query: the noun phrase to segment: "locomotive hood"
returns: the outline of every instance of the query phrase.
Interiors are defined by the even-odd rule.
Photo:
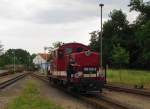
[[[99,58],[100,60],[99,55],[99,54],[95,52],[87,51],[83,51],[85,52],[74,53],[71,55],[74,60],[75,60],[76,64],[80,66],[81,67],[88,67],[89,66],[94,67],[98,67],[99,65],[99,60],[100,62]]]

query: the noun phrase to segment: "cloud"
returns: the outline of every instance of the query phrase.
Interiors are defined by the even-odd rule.
[[[26,20],[37,23],[58,23],[71,22],[78,21],[95,17],[99,17],[99,13],[98,0],[60,0],[38,0],[4,0],[0,1],[0,11],[1,15],[0,17],[7,19],[20,20]]]
[[[87,44],[89,43],[90,37],[89,33],[94,30],[98,30],[100,26],[100,8],[99,6],[100,0],[0,0],[0,39],[4,45],[5,49],[12,48],[23,48],[28,50],[33,53],[34,52],[42,52],[44,46],[49,46],[54,42],[56,41],[71,42],[75,41]],[[137,14],[136,11],[134,14],[130,13],[129,14],[129,9],[127,6],[129,2],[129,0],[102,0],[100,1],[106,5],[103,8],[103,21],[106,21],[108,18],[108,14],[114,9],[121,9],[129,15],[128,18],[131,22],[132,21],[134,20]]]

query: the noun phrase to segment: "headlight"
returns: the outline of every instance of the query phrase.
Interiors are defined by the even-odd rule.
[[[80,77],[83,76],[83,72],[78,72],[78,76]]]
[[[89,50],[87,51],[85,51],[85,55],[88,56],[92,55],[91,54],[91,51]]]
[[[79,73],[75,73],[75,78],[78,78],[83,76],[83,72],[77,72]]]
[[[75,73],[75,78],[78,78],[79,77],[78,73]]]

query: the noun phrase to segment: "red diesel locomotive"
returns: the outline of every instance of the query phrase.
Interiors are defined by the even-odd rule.
[[[100,72],[101,70],[99,65],[100,59],[100,57],[98,53],[96,52],[92,52],[89,47],[79,43],[67,43],[60,46],[52,52],[52,59],[49,66],[48,71],[48,77],[50,81],[50,82],[54,82],[56,84],[60,84],[64,86],[74,88],[72,89],[77,89],[78,91],[86,93],[91,92],[101,92],[105,79],[105,78],[104,74]]]

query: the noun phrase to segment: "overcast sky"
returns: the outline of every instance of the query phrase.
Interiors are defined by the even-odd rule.
[[[113,9],[122,9],[127,15],[128,20],[131,22],[136,18],[138,14],[135,12],[130,13],[128,5],[130,0],[75,0],[0,0],[0,40],[4,46],[5,50],[9,49],[10,48],[20,48],[25,49],[33,53],[44,52],[43,47],[46,46],[51,46],[53,42],[59,41],[66,42],[74,42],[74,41],[86,44],[89,44],[90,37],[89,33],[93,31],[94,30],[98,30],[100,26],[100,18],[99,20],[100,13],[100,9],[98,5],[101,2],[105,4],[104,9],[103,7],[104,12],[103,17],[104,21],[105,21],[109,18],[108,15]]]

